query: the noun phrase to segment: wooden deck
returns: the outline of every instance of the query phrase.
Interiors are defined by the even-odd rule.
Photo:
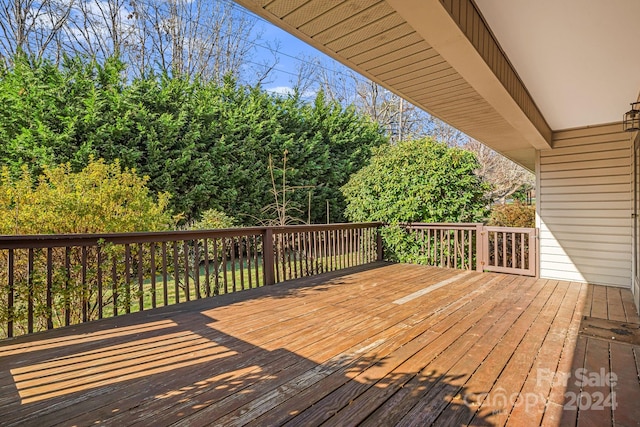
[[[256,425],[430,425],[638,425],[640,418],[640,346],[633,340],[640,324],[628,291],[567,282],[397,264],[380,264],[336,273],[37,334],[0,343],[0,425],[114,425]]]

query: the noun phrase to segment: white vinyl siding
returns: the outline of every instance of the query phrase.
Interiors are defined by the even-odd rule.
[[[540,277],[585,282],[596,284],[630,287],[632,282],[632,239],[631,144],[629,134],[622,131],[621,123],[601,126],[556,132],[553,139],[553,149],[539,152],[539,186],[537,194],[538,214],[538,225],[540,229]]]

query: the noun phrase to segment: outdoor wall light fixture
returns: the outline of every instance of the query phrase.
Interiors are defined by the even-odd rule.
[[[623,127],[625,131],[636,131],[640,130],[640,102],[631,103],[632,109],[624,114]]]

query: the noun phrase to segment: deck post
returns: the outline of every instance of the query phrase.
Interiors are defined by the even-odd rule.
[[[479,223],[480,224],[476,224],[476,271],[480,272],[484,272],[484,267],[487,262],[487,255],[484,250],[485,246],[484,243],[488,238],[488,234],[483,224]]]
[[[266,227],[263,233],[263,262],[264,284],[267,285],[271,285],[275,284],[274,263],[274,249],[273,229],[270,227]]]
[[[376,230],[377,231],[376,238],[377,260],[378,261],[383,261],[384,259],[384,252],[382,236],[381,229],[383,229],[379,226]]]

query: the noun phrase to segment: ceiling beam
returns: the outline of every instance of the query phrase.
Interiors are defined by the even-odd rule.
[[[552,131],[494,38],[471,0],[450,0],[443,3],[441,0],[387,0],[388,4],[394,8],[473,88],[535,149],[551,149]]]

